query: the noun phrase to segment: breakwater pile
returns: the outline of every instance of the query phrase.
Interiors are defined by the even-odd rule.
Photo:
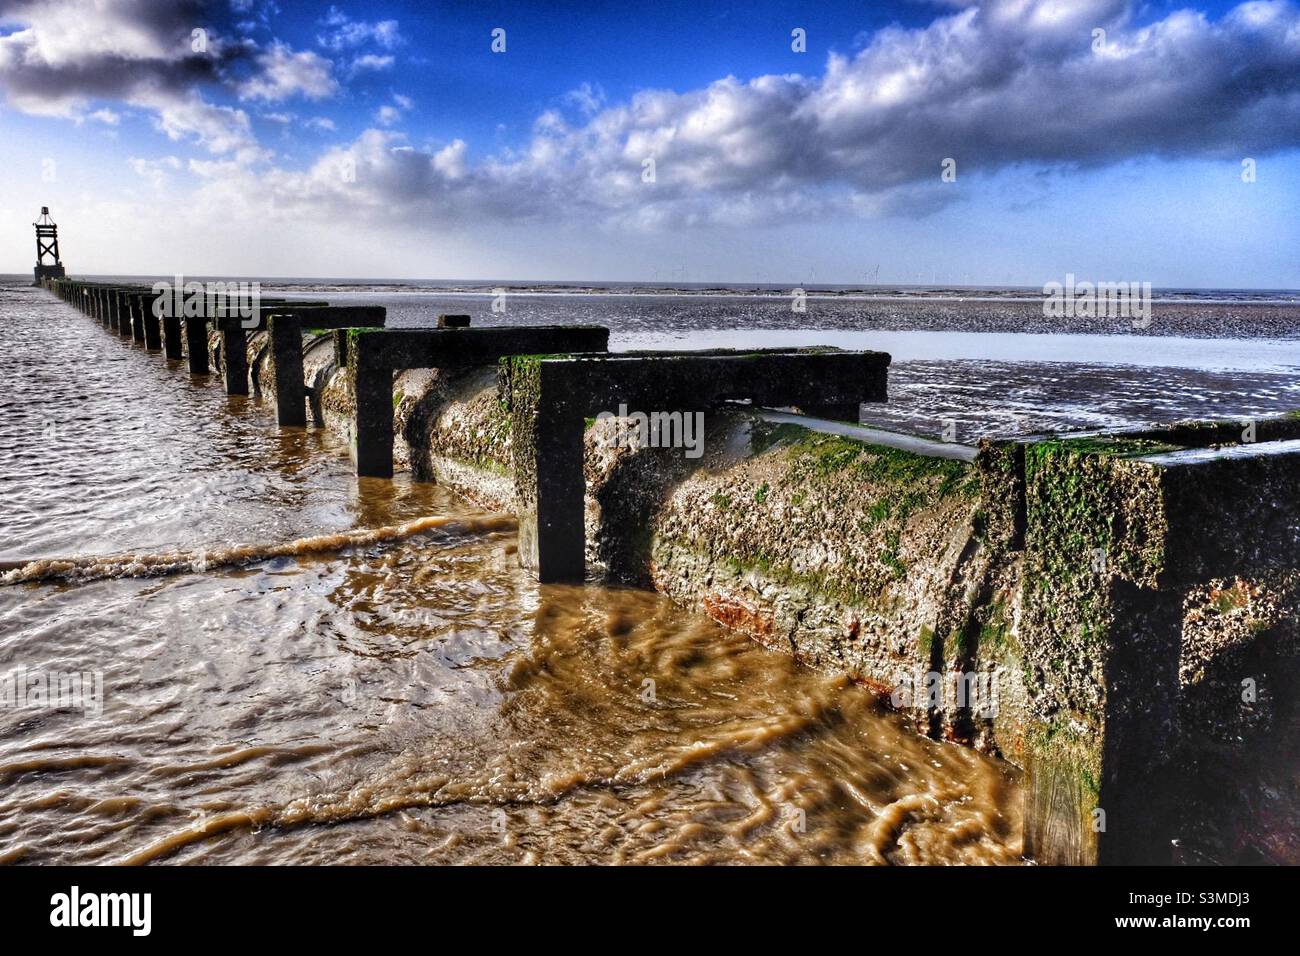
[[[220,372],[228,393],[274,400],[282,424],[321,424],[346,439],[363,476],[405,471],[519,519],[519,560],[543,581],[595,579],[646,585],[818,670],[859,682],[910,716],[919,731],[994,752],[1026,769],[1025,851],[1044,863],[1170,859],[1169,827],[1180,814],[1197,812],[1185,781],[1225,775],[1290,724],[1284,672],[1295,660],[1295,464],[1300,428],[1288,417],[1252,423],[1193,423],[1126,433],[987,441],[977,450],[856,427],[858,402],[885,400],[886,355],[829,350],[604,355],[600,328],[486,329],[393,330],[372,312],[334,313],[323,303],[265,303],[253,321],[195,317],[160,322],[151,345],[148,290],[53,279],[44,285],[117,331],[202,373]],[[660,445],[612,411],[704,415],[700,456]],[[808,414],[772,413],[777,405]]]

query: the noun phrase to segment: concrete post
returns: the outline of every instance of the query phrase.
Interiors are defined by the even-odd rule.
[[[184,356],[182,321],[180,317],[172,315],[162,317],[163,341],[165,358],[169,360],[181,360]]]
[[[541,362],[528,367],[526,358],[516,361],[512,393],[520,402],[513,406],[512,452],[516,471],[519,517],[519,556],[522,566],[537,569],[539,583],[582,581],[585,575],[585,484],[583,470],[584,415],[566,392],[564,384],[546,372]]]
[[[249,395],[249,367],[247,357],[247,338],[239,317],[220,319],[225,390],[227,395]]]
[[[307,426],[301,322],[295,315],[271,316],[268,320],[268,329],[270,341],[270,354],[275,379],[277,423],[282,426]]]
[[[1025,548],[1021,630],[1034,638],[1023,643],[1031,694],[1026,734],[1025,853],[1041,863],[1064,865],[1170,863],[1175,781],[1172,774],[1180,740],[1178,708],[1184,596],[1187,585],[1205,575],[1187,564],[1182,554],[1206,552],[1203,542],[1175,541],[1175,528],[1188,524],[1187,538],[1202,536],[1211,520],[1185,521],[1196,507],[1197,495],[1183,495],[1180,481],[1188,472],[1149,456],[1153,442],[1118,438],[1039,441],[1024,446]]]
[[[393,450],[394,432],[392,399],[393,367],[377,353],[381,347],[379,341],[368,336],[348,336],[348,362],[354,373],[356,412],[354,453],[358,476],[391,478],[393,474]]]
[[[110,310],[116,319],[119,336],[123,338],[130,337],[134,338],[134,324],[129,310],[125,307],[125,303],[120,293],[116,290],[106,290],[104,294]],[[144,338],[141,331],[140,339]]]
[[[160,321],[153,311],[151,297],[145,294],[141,293],[132,295],[133,306],[143,318],[145,345],[147,350],[156,351],[162,349],[162,339]]]
[[[123,314],[129,317],[133,342],[140,344],[146,344],[146,332],[143,311],[138,307],[138,303],[135,295],[130,293],[118,292],[118,297]]]
[[[188,360],[188,369],[191,374],[209,374],[210,370],[207,347],[207,319],[200,317],[186,317],[183,319],[185,338],[185,349]]]

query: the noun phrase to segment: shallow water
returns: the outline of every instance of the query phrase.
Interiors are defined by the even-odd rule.
[[[130,577],[132,561],[89,563],[109,576],[0,587],[0,677],[82,673],[102,678],[102,697],[77,708],[0,706],[0,862],[402,863],[407,862],[1016,862],[1020,852],[1018,774],[997,760],[916,736],[861,688],[815,674],[642,590],[537,585],[517,567],[513,526],[479,513],[438,486],[353,479],[344,449],[324,431],[278,431],[268,406],[236,397],[130,345],[42,292],[0,286],[0,346],[6,355],[0,435],[7,462],[0,486],[0,558],[181,551],[179,574]],[[425,515],[455,519],[401,539],[353,544],[343,551],[229,552],[252,564],[222,565],[222,549],[401,524]]]

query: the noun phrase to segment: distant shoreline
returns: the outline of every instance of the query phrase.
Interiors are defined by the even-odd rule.
[[[768,300],[789,298],[795,288],[803,289],[809,299],[862,301],[1039,302],[1043,297],[1042,287],[1020,286],[931,284],[927,285],[890,284],[755,283],[553,282],[530,282],[518,280],[403,280],[243,276],[210,274],[187,274],[187,280],[256,280],[268,289],[302,293],[434,294],[488,297],[502,290],[511,295],[574,297],[722,298]],[[1227,304],[1300,305],[1300,289],[1252,289],[1155,287],[1152,302],[1168,304]],[[112,279],[147,283],[156,280],[172,281],[174,276],[114,275],[85,274],[81,277],[94,280]],[[28,279],[24,274],[0,275],[0,282]]]

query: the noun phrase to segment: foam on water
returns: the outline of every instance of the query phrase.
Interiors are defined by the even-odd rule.
[[[475,518],[424,517],[393,526],[345,531],[308,537],[285,543],[236,545],[194,550],[110,555],[92,555],[13,562],[0,562],[0,584],[10,585],[55,580],[93,581],[106,578],[158,576],[188,572],[199,573],[221,568],[234,567],[280,558],[291,558],[401,541],[416,535],[438,530],[446,534],[471,534],[514,529],[517,523],[512,515],[493,515]]]

